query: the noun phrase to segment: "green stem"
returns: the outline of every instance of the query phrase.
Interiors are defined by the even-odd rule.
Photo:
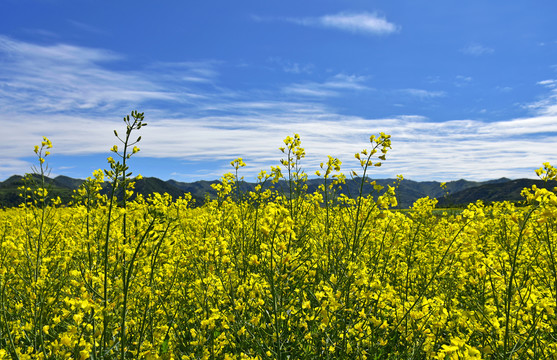
[[[521,224],[519,224],[520,232],[518,237],[517,242],[513,256],[511,260],[511,272],[508,285],[506,294],[505,315],[505,324],[504,347],[504,354],[506,354],[509,349],[509,328],[511,307],[513,292],[513,285],[514,279],[516,275],[517,269],[516,265],[521,245],[522,238],[524,233],[524,229],[530,216],[537,207],[532,207]]]
[[[103,296],[103,342],[102,351],[104,352],[107,347],[107,339],[108,315],[107,311],[108,297],[108,256],[110,233],[111,223],[112,223],[111,219],[113,207],[115,191],[117,186],[119,172],[116,168],[114,175],[110,197],[109,209],[108,214],[106,234],[104,248],[104,273]]]

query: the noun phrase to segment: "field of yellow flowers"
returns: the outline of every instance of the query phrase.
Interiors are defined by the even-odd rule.
[[[391,145],[390,135],[371,136],[370,149],[356,154],[362,168],[353,173],[361,180],[361,188],[374,186],[379,196],[350,197],[335,194],[343,182],[339,160],[330,157],[317,174],[325,180],[319,192],[305,193],[306,176],[300,164],[305,155],[298,136],[286,138],[280,165],[258,176],[261,184],[285,179],[289,190],[283,193],[258,187],[255,192],[241,193],[238,186],[243,160],[232,161],[233,172],[224,176],[217,188],[219,196],[200,207],[192,207],[188,196],[176,200],[162,194],[131,200],[133,181],[128,166],[130,156],[140,150],[131,139],[131,134],[145,125],[141,112],[126,118],[126,135],[120,138],[122,149],[113,146],[109,170],[95,172],[76,192],[73,206],[61,207],[39,180],[21,189],[25,204],[17,208],[0,210],[0,359],[466,359],[557,359],[556,327],[557,275],[557,196],[546,189],[524,189],[524,207],[508,203],[472,204],[459,215],[435,215],[436,199],[420,198],[409,212],[396,212],[396,184],[384,190],[370,181],[367,173],[382,161]],[[39,162],[35,171],[41,179],[47,169],[45,159],[52,145],[47,138],[35,149]],[[536,172],[544,178],[555,178],[555,169],[548,164]],[[111,182],[109,195],[99,195],[103,181]]]

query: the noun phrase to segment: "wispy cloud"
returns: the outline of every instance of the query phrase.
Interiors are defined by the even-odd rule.
[[[507,86],[497,86],[496,89],[501,92],[506,93],[512,92],[513,91],[513,87]]]
[[[488,179],[497,176],[518,177],[533,176],[532,168],[546,161],[556,160],[552,145],[557,139],[557,117],[541,116],[488,123],[475,120],[454,120],[439,123],[417,116],[405,116],[389,118],[365,118],[340,114],[318,107],[312,109],[308,103],[303,117],[297,112],[283,108],[263,114],[238,116],[227,115],[208,117],[183,116],[179,117],[148,116],[150,126],[144,131],[140,156],[203,163],[218,161],[225,163],[241,155],[249,165],[241,174],[251,177],[261,170],[276,164],[281,155],[277,150],[284,137],[295,132],[300,134],[308,156],[303,162],[305,170],[312,173],[329,154],[344,161],[346,171],[359,168],[353,160],[353,153],[370,146],[365,140],[372,134],[384,131],[393,136],[393,147],[384,168],[374,169],[373,177],[388,177],[400,173],[407,178],[419,180],[434,179],[442,180],[463,178],[472,179]],[[110,129],[117,125],[113,122],[96,119],[82,119],[77,122],[73,118],[50,115],[40,121],[31,122],[15,121],[9,133],[21,134],[21,142],[1,145],[3,158],[10,154],[14,158],[33,149],[28,139],[37,139],[41,130],[51,133],[55,146],[52,156],[86,154],[93,152],[106,153],[111,144]],[[207,170],[214,178],[230,170],[226,165],[221,168]],[[0,168],[4,175],[13,174],[16,166],[6,169]],[[530,145],[522,147],[515,146],[517,137]],[[47,121],[56,125],[50,128],[40,122]],[[532,166],[531,172],[524,173],[524,167]]]
[[[278,65],[284,72],[296,74],[311,74],[315,67],[313,64],[302,64],[288,60],[278,57],[270,57],[268,60],[269,63]]]
[[[557,79],[546,79],[548,80],[539,81],[537,84],[542,86],[550,90],[550,94],[542,97],[541,99],[531,104],[526,105],[526,108],[530,109],[541,115],[553,116],[557,116]]]
[[[302,84],[291,84],[284,88],[282,92],[289,94],[321,98],[326,97],[330,97],[337,96],[338,92],[334,91],[327,87],[322,84],[316,83],[306,83]]]
[[[16,41],[4,36],[0,36],[0,77],[5,80],[0,89],[0,105],[4,110],[62,112],[75,111],[112,110],[122,107],[127,107],[148,101],[180,101],[187,102],[189,98],[198,96],[192,92],[187,91],[187,82],[203,82],[215,76],[209,64],[203,63],[186,63],[165,65],[164,73],[157,73],[156,69],[140,72],[110,70],[109,64],[127,60],[122,56],[103,49],[87,48],[64,44],[49,45],[45,46]],[[165,77],[170,81],[181,81],[183,85],[179,89],[162,83],[160,77]]]
[[[289,18],[288,21],[306,26],[315,26],[331,28],[350,32],[368,35],[384,35],[394,33],[400,30],[401,27],[393,23],[388,21],[383,17],[376,13],[360,12],[340,12],[342,13],[326,15],[319,17],[295,18]]]
[[[27,34],[31,34],[37,36],[41,38],[50,39],[59,39],[59,34],[56,33],[48,30],[36,28],[26,28],[22,30]]]
[[[153,71],[153,75],[160,79],[160,76],[164,76],[166,80],[173,80],[179,82],[206,83],[214,83],[219,75],[218,71],[215,69],[220,65],[220,61],[208,60],[203,61],[166,62],[158,62],[149,66],[149,70]]]
[[[433,91],[422,89],[410,88],[406,88],[408,89],[403,89],[399,90],[399,92],[419,98],[424,99],[429,99],[433,98],[444,97],[447,95],[445,91]]]
[[[547,79],[549,80],[545,80],[537,82],[538,85],[541,85],[551,89],[553,89],[557,87],[557,80],[553,79]]]
[[[494,53],[495,49],[476,43],[472,43],[460,49],[460,52],[467,55],[477,56],[488,55]]]
[[[349,75],[340,73],[336,75],[331,79],[325,83],[328,87],[340,89],[363,90],[368,90],[369,88],[363,84],[367,79],[367,77],[358,75]]]
[[[52,65],[59,61],[70,61],[81,64],[86,63],[90,64],[95,62],[110,61],[121,59],[121,56],[107,50],[81,47],[64,44],[49,45],[45,46],[31,43],[13,40],[6,36],[0,35],[0,51],[1,51],[14,60],[42,59]]]
[[[457,87],[463,87],[469,85],[472,81],[473,80],[472,77],[468,76],[461,75],[457,75],[455,79],[454,84]]]
[[[99,28],[89,24],[87,24],[83,22],[72,20],[68,20],[68,22],[76,28],[83,31],[90,33],[96,34],[107,35],[107,32]]]
[[[547,93],[537,104],[531,104],[532,116],[489,122],[473,119],[431,120],[420,114],[407,113],[388,117],[358,116],[345,114],[324,101],[322,91],[333,96],[346,96],[352,91],[369,91],[368,78],[356,75],[338,74],[319,82],[295,83],[285,87],[260,89],[233,89],[216,86],[219,74],[218,63],[156,64],[144,70],[125,71],[110,69],[113,61],[125,61],[122,56],[103,50],[61,44],[48,46],[36,45],[0,37],[0,127],[5,136],[0,144],[0,179],[30,170],[26,158],[44,134],[54,142],[53,157],[61,155],[77,157],[94,154],[106,154],[113,143],[112,129],[121,127],[121,117],[142,100],[149,125],[143,133],[139,157],[203,164],[243,157],[249,165],[242,174],[249,177],[276,164],[281,155],[277,150],[284,137],[295,132],[300,134],[308,155],[303,164],[307,172],[311,174],[328,155],[339,157],[344,163],[344,170],[359,168],[352,154],[368,146],[369,135],[383,131],[393,136],[393,148],[384,167],[374,170],[373,177],[388,177],[399,173],[416,180],[487,179],[502,176],[514,178],[534,175],[532,171],[525,172],[524,168],[535,168],[545,161],[557,162],[553,148],[557,138],[557,97],[551,80],[540,81],[540,85],[547,87]],[[445,92],[408,88],[399,91],[408,95],[426,99],[446,96]],[[198,176],[215,178],[230,169],[226,167],[210,168]],[[290,94],[315,91],[312,96],[284,96],[290,90]],[[171,69],[172,79],[160,75]],[[184,80],[176,80],[176,74],[183,74]],[[165,101],[167,106],[159,106],[159,101]],[[521,139],[522,146],[517,146],[517,138]],[[193,179],[184,175],[181,180]]]
[[[296,83],[290,84],[282,89],[284,93],[306,96],[317,97],[327,97],[340,96],[343,91],[359,91],[372,90],[366,84],[365,86],[366,77],[353,75],[338,74],[322,83],[314,82]]]
[[[399,27],[374,13],[373,14],[367,13],[341,13],[339,14],[322,16],[318,20],[323,26],[336,28],[353,32],[369,34],[389,34],[397,31]]]

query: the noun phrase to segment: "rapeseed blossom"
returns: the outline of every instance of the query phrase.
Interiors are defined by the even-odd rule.
[[[370,137],[371,150],[365,149],[355,155],[362,181],[359,195],[352,199],[342,193],[341,161],[332,157],[319,166],[324,185],[309,194],[301,162],[306,155],[298,135],[285,139],[281,166],[260,174],[258,190],[245,194],[239,190],[239,171],[246,165],[241,158],[230,162],[236,173],[224,175],[222,183],[214,186],[218,196],[195,208],[189,195],[173,200],[167,193],[133,197],[133,187],[121,180],[119,162],[109,158],[110,172],[95,171],[75,193],[73,206],[65,207],[50,201],[46,186],[24,186],[21,190],[36,200],[0,213],[0,358],[43,359],[135,358],[150,359],[313,359],[317,358],[344,359],[390,358],[395,359],[528,359],[553,358],[557,352],[556,330],[557,276],[557,197],[553,191],[537,188],[525,189],[523,206],[507,202],[488,204],[475,202],[455,215],[438,215],[436,199],[422,198],[406,211],[397,210],[396,183],[383,188],[366,177],[374,165],[384,163],[392,142],[388,134]],[[129,195],[124,200],[100,194],[106,176]],[[34,151],[43,160],[52,143],[45,138]],[[269,189],[266,180],[283,180],[288,190]],[[539,175],[554,176],[550,166],[545,164]]]

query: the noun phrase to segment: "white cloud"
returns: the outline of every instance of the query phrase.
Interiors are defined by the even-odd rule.
[[[501,92],[505,93],[509,93],[509,92],[513,91],[513,88],[509,86],[497,86],[496,89]]]
[[[319,22],[324,26],[336,28],[353,32],[357,32],[369,34],[389,34],[397,31],[398,27],[394,24],[389,22],[384,18],[380,17],[376,14],[362,13],[342,13],[334,15],[327,15],[319,18]]]
[[[17,41],[0,35],[0,77],[6,79],[0,87],[0,106],[5,111],[35,111],[60,112],[88,110],[93,111],[106,111],[133,106],[148,101],[163,101],[184,102],[200,97],[188,88],[188,83],[210,82],[216,75],[211,62],[167,64],[156,64],[150,69],[141,73],[111,70],[106,64],[125,60],[121,55],[105,50],[62,44],[44,46]],[[162,83],[162,79],[175,84]]]
[[[431,91],[422,89],[408,88],[407,89],[403,89],[399,90],[400,92],[416,97],[424,99],[443,97],[447,96],[446,95],[446,92],[442,91]]]
[[[537,82],[538,85],[541,85],[551,89],[554,89],[557,85],[557,80],[553,79],[547,79],[549,80],[545,80]]]
[[[477,56],[486,55],[494,53],[494,49],[477,43],[473,43],[459,50],[461,52],[468,55]]]
[[[122,57],[110,51],[102,49],[87,48],[64,44],[44,46],[13,40],[0,34],[0,51],[6,54],[9,60],[20,60],[27,61],[30,59],[40,59],[50,65],[54,65],[59,62],[70,61],[77,64],[91,64],[97,62],[118,60]]]
[[[557,116],[557,80],[553,79],[549,79],[547,80],[539,81],[537,84],[545,87],[550,90],[549,95],[544,96],[539,100],[533,103],[524,106],[529,109],[534,111],[537,115],[553,116]]]
[[[472,82],[473,78],[469,76],[459,75],[457,75],[455,79],[454,85],[457,87],[463,87],[468,85]]]
[[[557,116],[538,116],[489,123],[475,120],[455,120],[443,122],[434,122],[421,116],[411,115],[389,118],[366,118],[337,114],[317,105],[297,103],[298,108],[291,109],[279,102],[272,104],[238,103],[236,108],[257,109],[252,115],[231,115],[196,117],[188,116],[171,117],[146,111],[149,126],[142,131],[141,156],[192,162],[228,161],[242,156],[248,164],[241,174],[250,177],[278,162],[281,156],[277,150],[285,136],[298,132],[308,155],[303,161],[304,167],[311,174],[328,155],[339,157],[344,163],[344,170],[357,169],[353,154],[369,146],[368,136],[383,131],[393,135],[393,147],[383,168],[373,170],[373,177],[389,177],[401,173],[407,178],[419,180],[486,179],[503,176],[513,178],[534,176],[533,169],[545,161],[557,160],[553,151],[557,130]],[[54,142],[53,156],[99,153],[106,154],[113,141],[110,130],[121,127],[120,122],[94,118],[80,119],[52,114],[32,121],[22,118],[14,118],[11,126],[5,130],[18,136],[0,145],[0,151],[5,156],[16,159],[22,154],[30,153],[33,143],[44,133]],[[215,178],[231,169],[225,168],[209,169],[202,176]],[[0,168],[0,175],[7,177],[15,172],[16,166],[6,169]],[[516,146],[519,137],[522,141],[523,146]],[[27,163],[21,162],[21,166],[28,170]]]
[[[9,176],[18,174],[21,175],[29,172],[33,164],[29,162],[8,156],[10,155],[4,154],[0,156],[0,181],[1,181],[9,177]]]
[[[326,89],[323,85],[316,83],[308,83],[304,84],[292,84],[284,88],[283,92],[290,94],[306,96],[315,97],[330,97],[337,96],[338,93],[329,89]]]
[[[200,83],[210,84],[216,81],[219,74],[216,69],[222,62],[211,60],[206,60],[204,61],[165,62],[159,62],[155,63],[148,68],[152,71],[158,80],[163,76],[165,81]]]
[[[302,64],[288,60],[278,57],[271,57],[267,59],[271,64],[275,64],[281,67],[284,72],[296,74],[311,74],[314,70],[315,66],[312,64]]]
[[[364,76],[340,74],[336,75],[331,79],[325,83],[326,86],[334,88],[346,89],[357,90],[365,90],[370,89],[361,83],[365,82],[368,78]]]
[[[314,17],[299,19],[288,19],[289,21],[297,23],[301,25],[310,26],[319,26],[333,28],[350,32],[371,35],[379,35],[390,34],[399,31],[401,27],[388,21],[384,18],[375,13],[359,12],[361,13],[342,12],[341,13],[329,15],[325,15],[320,17]]]
[[[306,73],[310,74],[312,72],[313,66],[311,65],[305,65],[303,66],[298,63],[292,63],[287,65],[283,68],[285,72],[293,73],[298,74],[302,73]]]
[[[353,116],[340,113],[319,98],[319,90],[340,96],[345,91],[368,91],[367,78],[356,75],[338,74],[320,82],[295,83],[288,87],[271,90],[246,90],[224,89],[213,86],[191,89],[188,81],[173,80],[160,75],[171,69],[172,77],[176,74],[203,79],[210,84],[218,75],[215,64],[209,66],[198,63],[158,64],[144,71],[123,72],[109,69],[109,62],[121,59],[120,55],[101,50],[64,45],[44,46],[29,44],[0,37],[0,109],[0,128],[5,136],[0,144],[0,179],[29,171],[29,165],[25,158],[32,153],[33,146],[45,135],[55,143],[52,155],[79,156],[94,154],[106,155],[114,140],[112,130],[121,128],[121,117],[131,110],[128,104],[143,100],[164,100],[173,106],[163,107],[150,103],[138,110],[145,111],[148,126],[142,131],[141,152],[136,156],[202,163],[229,160],[242,156],[249,165],[242,174],[248,177],[277,163],[281,156],[277,150],[283,138],[295,132],[300,134],[308,155],[302,164],[311,174],[328,155],[339,157],[344,163],[344,171],[359,168],[352,154],[369,147],[368,136],[383,131],[393,136],[393,147],[383,168],[373,169],[373,177],[386,177],[401,173],[407,178],[419,180],[486,179],[503,176],[512,178],[534,176],[533,170],[545,161],[557,162],[554,147],[557,138],[557,97],[554,88],[548,89],[548,94],[531,108],[535,112],[529,117],[488,122],[471,119],[457,119],[440,122],[407,112],[398,116],[384,117]],[[409,88],[400,91],[409,95],[428,99],[446,96],[444,92]],[[311,98],[300,96],[284,97],[287,90],[315,92]],[[208,169],[202,176],[216,178],[230,168]],[[552,81],[544,80],[539,85],[548,86]],[[75,59],[77,53],[83,53],[85,58]],[[84,106],[89,106],[90,110],[78,112]]]
[[[353,75],[338,74],[321,83],[313,82],[299,83],[291,84],[283,88],[284,93],[292,94],[315,97],[327,97],[340,96],[343,91],[361,91],[370,90],[372,89],[363,84],[367,79],[366,77]]]

